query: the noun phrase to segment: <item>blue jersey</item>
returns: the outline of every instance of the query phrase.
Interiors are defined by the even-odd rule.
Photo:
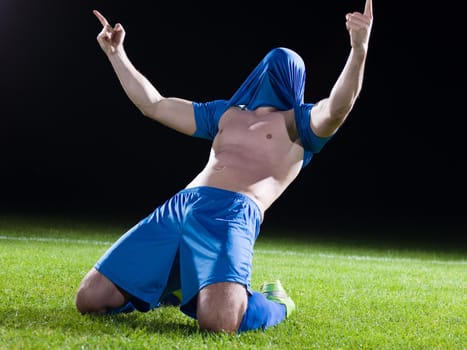
[[[213,140],[217,133],[219,120],[228,108],[234,106],[241,106],[249,110],[254,110],[263,106],[275,107],[280,110],[287,110],[294,109],[297,129],[304,148],[304,154],[303,167],[309,164],[314,154],[319,152],[331,137],[319,137],[312,130],[310,126],[310,114],[313,104],[304,102],[304,91],[306,74],[303,60],[298,54],[288,48],[275,48],[269,52],[255,68],[240,87],[229,100],[216,100],[203,103],[193,102],[196,124],[196,130],[193,136]]]

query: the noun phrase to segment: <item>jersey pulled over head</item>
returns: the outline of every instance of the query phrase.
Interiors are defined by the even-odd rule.
[[[274,107],[280,110],[289,110],[302,104],[304,97],[305,77],[306,79],[305,66],[303,60],[297,53],[287,48],[280,47],[272,50],[267,54],[255,68],[236,92],[229,101],[229,105],[233,106],[238,105],[243,106],[247,109],[252,110],[266,106]]]
[[[295,52],[287,48],[279,47],[271,50],[266,55],[253,70],[240,87],[229,100],[216,100],[203,103],[193,102],[196,124],[197,128],[193,136],[204,138],[211,140],[217,135],[219,120],[227,109],[234,106],[238,106],[248,110],[254,110],[260,107],[273,107],[283,111],[293,109],[298,133],[304,148],[303,166],[307,165],[315,153],[318,153],[330,138],[315,135],[310,126],[310,114],[313,104],[304,102],[304,92],[306,76],[303,59]]]

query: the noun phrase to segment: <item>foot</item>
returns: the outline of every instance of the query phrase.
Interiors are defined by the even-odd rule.
[[[276,282],[265,282],[261,287],[261,292],[265,295],[267,299],[284,305],[286,309],[286,317],[289,317],[296,308],[295,304],[291,298],[287,294],[279,280],[274,281]]]
[[[136,310],[135,306],[133,305],[131,301],[128,301],[127,303],[121,306],[107,311],[106,314],[108,315],[112,315],[124,313],[128,313],[132,312]]]
[[[182,293],[181,289],[180,289],[172,292],[167,295],[160,301],[161,305],[166,306],[176,306],[180,305],[182,298]]]

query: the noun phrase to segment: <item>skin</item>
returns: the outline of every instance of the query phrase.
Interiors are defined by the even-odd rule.
[[[209,158],[205,167],[186,187],[210,186],[242,193],[252,198],[264,213],[285,190],[299,174],[302,164],[304,151],[296,128],[293,110],[281,111],[271,107],[261,107],[251,112],[231,106],[220,119],[218,133],[213,141]],[[95,10],[94,14],[103,26],[97,37],[97,41],[109,60],[123,88],[130,99],[144,115],[168,127],[191,136],[196,130],[192,101],[179,98],[165,97],[133,66],[124,49],[125,30],[119,22],[113,27],[102,14]],[[373,19],[372,0],[366,0],[364,11],[348,13],[345,17],[350,40],[350,52],[343,69],[328,97],[317,102],[311,111],[310,126],[317,136],[326,137],[332,135],[343,124],[353,107],[362,87],[364,69]],[[237,332],[247,306],[247,294],[244,285],[228,282],[211,284],[200,291],[197,298],[197,317],[200,328],[213,331]],[[96,270],[91,269],[82,281],[76,296],[76,308],[83,313],[102,313],[122,305],[128,300],[129,296]]]

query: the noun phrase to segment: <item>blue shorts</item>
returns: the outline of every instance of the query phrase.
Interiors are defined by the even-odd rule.
[[[260,209],[252,199],[240,193],[209,187],[196,187],[182,190],[157,208],[117,240],[100,259],[95,265],[95,268],[134,298],[133,302],[139,311],[147,311],[157,306],[162,297],[174,290],[182,288],[181,310],[192,317],[196,316],[196,296],[200,289],[213,283],[229,281],[243,284],[251,292],[250,286],[253,254],[253,247],[258,235],[262,218]]]

